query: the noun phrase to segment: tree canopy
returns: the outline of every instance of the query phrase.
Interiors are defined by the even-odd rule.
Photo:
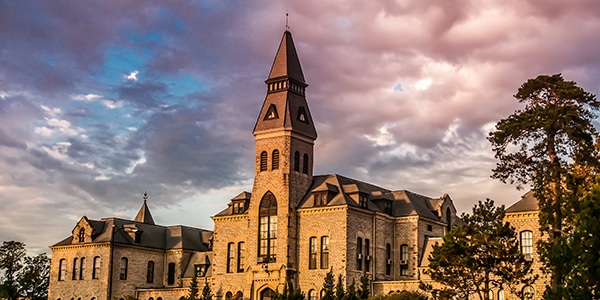
[[[463,214],[461,224],[450,231],[443,239],[443,243],[434,246],[433,251],[429,258],[429,268],[426,272],[432,280],[442,283],[459,297],[468,297],[475,294],[481,299],[488,299],[490,288],[503,288],[518,295],[517,285],[531,283],[535,278],[531,273],[531,261],[527,261],[520,251],[515,230],[507,223],[503,222],[505,214],[504,206],[495,207],[492,200],[488,199],[484,202],[480,202],[474,206],[472,215]]]
[[[600,162],[595,140],[597,133],[592,122],[600,105],[595,96],[584,90],[572,81],[565,81],[561,74],[539,76],[523,83],[514,97],[521,103],[525,104],[524,109],[516,111],[505,119],[498,122],[488,138],[491,143],[498,162],[492,176],[506,183],[515,184],[519,187],[530,185],[539,202],[540,212],[540,229],[548,233],[551,238],[542,248],[541,254],[544,262],[552,271],[551,288],[556,289],[563,280],[563,275],[571,268],[559,259],[570,224],[578,209],[577,199],[589,188],[589,177],[597,173]]]
[[[20,297],[26,297],[32,300],[37,300],[46,299],[49,282],[50,264],[50,260],[46,254],[42,253],[36,256],[26,256],[26,249],[24,243],[16,241],[4,241],[0,249],[0,270],[4,272],[1,282],[0,289],[0,298],[6,298],[10,300],[17,299]]]

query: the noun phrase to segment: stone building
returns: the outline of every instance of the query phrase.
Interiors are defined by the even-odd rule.
[[[155,225],[145,201],[134,221],[112,218],[90,221],[84,216],[74,228],[71,236],[51,247],[53,254],[49,300],[126,299],[130,297],[147,300],[177,300],[187,293],[191,277],[199,276],[200,288],[206,280],[217,299],[268,299],[288,286],[302,290],[309,300],[320,298],[323,279],[329,270],[344,277],[346,287],[364,275],[370,277],[372,293],[378,294],[407,289],[416,290],[432,246],[458,221],[452,199],[447,195],[429,197],[405,190],[391,190],[336,174],[313,175],[314,147],[317,133],[306,98],[307,86],[290,32],[285,30],[266,83],[266,95],[253,131],[256,149],[253,192],[243,192],[232,198],[226,209],[213,216],[214,232],[179,225],[167,227]]]

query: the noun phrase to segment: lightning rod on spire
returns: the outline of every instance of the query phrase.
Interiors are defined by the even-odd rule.
[[[289,13],[286,13],[286,30],[289,30],[290,28],[288,24],[288,21]]]

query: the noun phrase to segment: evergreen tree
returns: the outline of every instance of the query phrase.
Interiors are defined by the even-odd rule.
[[[358,300],[358,299],[355,282],[353,278],[353,280],[352,283],[348,286],[346,294],[346,300]]]
[[[368,299],[368,298],[370,294],[370,280],[368,275],[367,275],[365,271],[362,276],[360,278],[360,288],[358,292],[358,298],[361,299]]]
[[[551,75],[541,75],[524,83],[514,97],[526,107],[522,110],[518,110],[507,118],[497,123],[495,129],[488,138],[492,144],[498,162],[492,177],[499,179],[506,183],[516,183],[520,188],[523,184],[531,185],[540,207],[540,228],[550,236],[550,240],[541,248],[542,260],[551,271],[551,285],[545,296],[546,299],[560,299],[560,295],[552,296],[564,280],[564,275],[573,267],[566,264],[560,254],[566,250],[564,233],[568,231],[572,218],[577,215],[577,200],[584,191],[589,190],[587,175],[597,173],[599,160],[597,150],[594,146],[596,131],[592,123],[595,116],[592,112],[600,108],[600,104],[594,95],[585,91],[573,82],[564,80],[561,74]]]
[[[212,300],[213,295],[212,292],[212,291],[207,279],[205,277],[205,286],[204,286],[202,291],[202,295],[201,299],[204,300]]]
[[[508,287],[514,293],[518,293],[516,286],[520,284],[529,284],[537,278],[531,274],[531,261],[527,261],[520,251],[515,229],[503,221],[505,214],[504,206],[496,208],[492,200],[488,199],[474,206],[472,215],[462,214],[462,223],[444,236],[442,244],[434,245],[432,253],[429,258],[429,268],[426,272],[432,280],[439,282],[447,286],[460,297],[466,298],[473,294],[478,295],[480,299],[488,299],[490,290],[494,287]],[[439,291],[446,293],[450,291]]]
[[[341,274],[339,274],[337,283],[335,287],[335,298],[336,300],[340,300],[345,299],[345,292],[343,282],[343,275]]]
[[[187,297],[184,298],[187,300],[200,300],[198,284],[197,277],[194,273],[194,275],[190,283],[190,287],[189,288]]]
[[[333,273],[333,269],[331,268],[324,278],[323,289],[321,300],[334,300],[334,299],[335,277]]]
[[[39,255],[31,257],[32,256],[25,257],[24,262],[24,266],[18,274],[18,281],[21,294],[31,300],[40,300],[47,299],[47,295],[49,283],[50,267],[50,258],[44,253],[39,254]]]

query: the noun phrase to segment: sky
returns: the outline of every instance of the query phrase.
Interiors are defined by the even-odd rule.
[[[600,94],[600,2],[596,0],[423,0],[371,1],[317,0],[75,1],[0,0],[0,241],[17,240],[24,242],[30,252],[49,252],[48,247],[67,237],[82,215],[95,220],[105,217],[133,218],[143,202],[144,191],[156,223],[164,225],[185,225],[213,229],[210,217],[226,207],[230,199],[243,191],[251,192],[254,169],[254,140],[252,130],[266,93],[265,81],[286,25],[286,15],[308,85],[307,98],[319,136],[315,144],[315,174],[336,173],[394,190],[408,190],[435,198],[448,192],[459,212],[469,212],[476,202],[488,198],[507,206],[517,201],[524,192],[490,177],[496,162],[487,136],[497,122],[522,107],[512,96],[523,82],[538,75],[560,73],[593,94]]]

